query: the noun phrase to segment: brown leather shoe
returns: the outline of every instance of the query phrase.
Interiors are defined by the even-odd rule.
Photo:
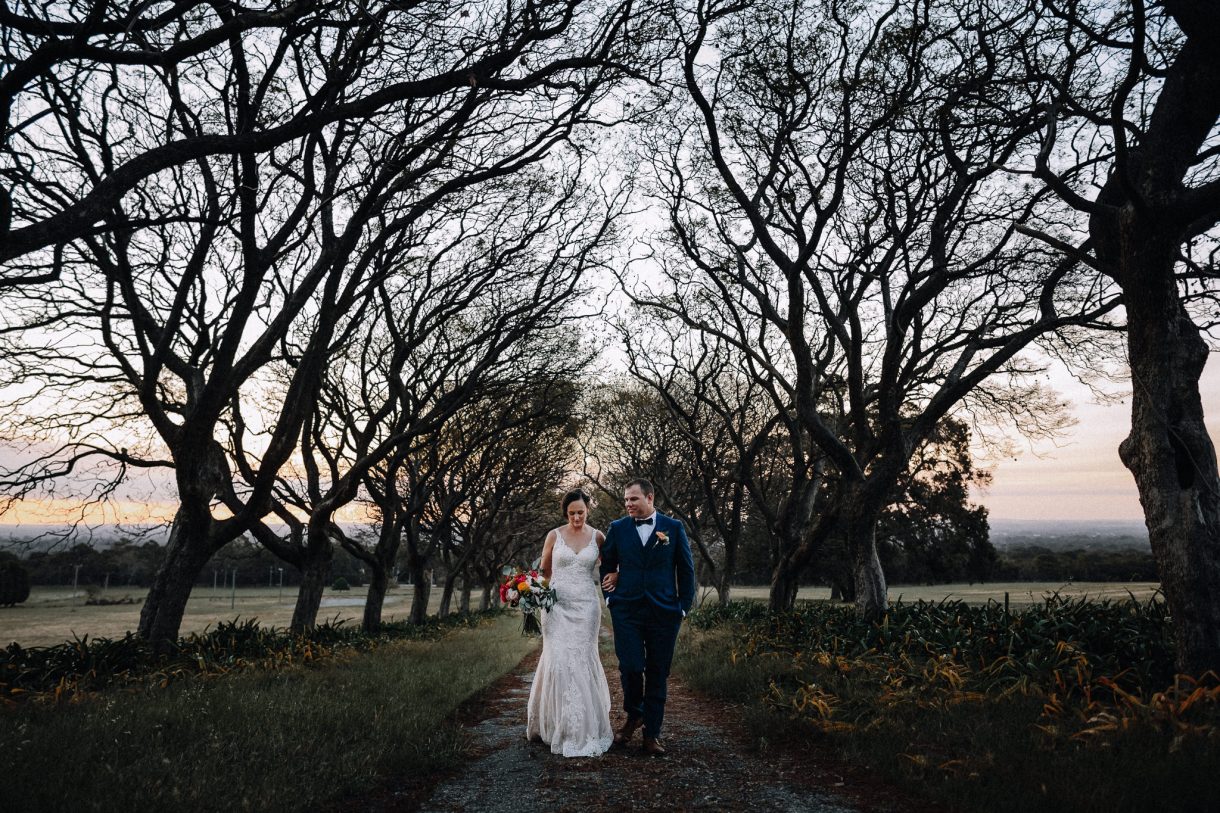
[[[613,744],[622,748],[627,745],[633,737],[635,732],[642,724],[642,718],[636,717],[628,716],[624,724],[614,736]]]
[[[647,736],[643,737],[643,751],[650,756],[663,756],[666,752],[665,748],[660,743],[659,739]]]

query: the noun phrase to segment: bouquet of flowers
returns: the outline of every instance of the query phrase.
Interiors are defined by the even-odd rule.
[[[500,587],[500,600],[515,608],[520,608],[523,614],[523,634],[536,635],[542,632],[537,614],[540,609],[550,610],[554,606],[556,599],[556,592],[549,584],[549,580],[542,576],[537,570],[523,571],[518,568],[505,568],[504,572],[505,578]]]

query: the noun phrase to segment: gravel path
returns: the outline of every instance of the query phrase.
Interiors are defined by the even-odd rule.
[[[663,740],[668,750],[666,757],[652,758],[639,751],[639,734],[628,750],[612,750],[599,758],[569,759],[551,754],[548,746],[524,740],[525,708],[537,657],[535,653],[490,691],[479,719],[467,723],[476,752],[460,772],[440,782],[427,797],[398,809],[417,809],[434,813],[464,811],[486,813],[518,813],[523,809],[558,811],[721,810],[736,809],[822,813],[896,809],[888,804],[860,803],[859,794],[846,795],[842,775],[768,753],[766,759],[747,752],[740,737],[734,734],[732,709],[717,708],[715,702],[693,693],[671,676]],[[616,664],[610,645],[602,646],[602,655],[611,684],[615,725],[619,724],[621,703]]]
[[[901,789],[877,780],[866,768],[845,765],[823,745],[807,741],[796,747],[770,747],[763,755],[751,749],[738,709],[689,690],[677,677],[670,676],[663,741],[669,753],[657,759],[641,753],[639,734],[628,750],[614,749],[601,757],[568,759],[551,754],[548,745],[525,741],[526,704],[539,650],[535,651],[459,713],[459,722],[467,731],[471,745],[469,760],[445,776],[388,779],[377,792],[340,801],[329,808],[330,813],[519,813],[523,810],[599,813],[615,811],[711,811],[732,810],[837,813],[925,813],[935,809],[924,801],[914,802]],[[609,628],[603,628],[601,654],[611,687],[613,725],[621,723],[621,691]]]

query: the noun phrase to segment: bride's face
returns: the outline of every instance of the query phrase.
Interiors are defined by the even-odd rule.
[[[583,500],[576,500],[569,505],[567,509],[567,518],[571,527],[578,530],[583,527],[586,521],[588,511],[588,507]]]

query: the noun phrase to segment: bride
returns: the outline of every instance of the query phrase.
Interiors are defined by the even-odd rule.
[[[556,592],[556,604],[542,617],[543,649],[531,687],[527,710],[527,737],[548,743],[552,752],[567,757],[597,756],[608,750],[614,737],[609,718],[610,694],[597,646],[602,614],[602,595],[596,574],[603,534],[587,525],[590,498],[579,489],[565,494],[561,505],[568,524],[547,533],[540,568]]]

